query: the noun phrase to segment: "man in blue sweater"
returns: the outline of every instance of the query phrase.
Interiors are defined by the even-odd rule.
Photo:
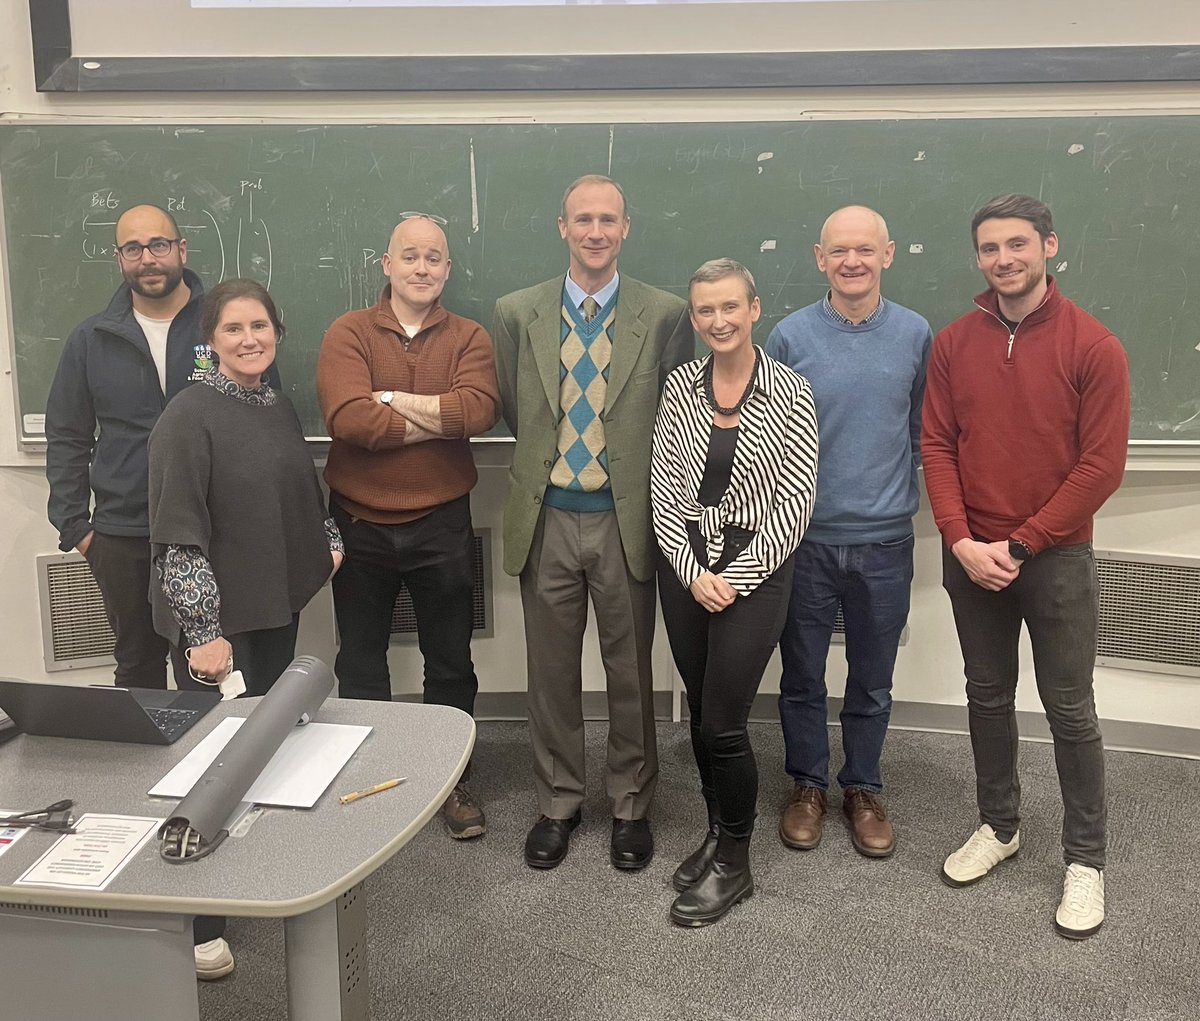
[[[807,851],[820,843],[826,809],[829,757],[825,671],[838,606],[843,612],[848,673],[841,719],[845,763],[837,778],[854,848],[867,857],[888,857],[895,849],[895,834],[882,802],[881,757],[890,713],[892,677],[900,637],[907,621],[913,572],[913,518],[919,503],[918,471],[921,412],[932,332],[925,318],[881,297],[881,275],[892,263],[895,247],[882,216],[867,207],[851,206],[836,211],[825,222],[814,254],[831,287],[823,299],[788,316],[770,334],[766,352],[809,379],[817,408],[821,457],[813,517],[797,552],[790,607],[780,646],[783,664],[780,701],[787,770],[796,785],[781,813],[780,836],[786,846]]]

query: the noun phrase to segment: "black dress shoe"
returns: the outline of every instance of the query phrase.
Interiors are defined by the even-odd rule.
[[[617,869],[638,870],[647,866],[653,857],[654,845],[648,821],[644,818],[629,820],[613,818],[611,844],[611,862]]]
[[[581,823],[581,811],[577,810],[572,816],[566,819],[552,819],[541,815],[529,832],[526,840],[524,854],[526,864],[533,868],[546,869],[554,868],[564,860],[568,852],[570,833]]]

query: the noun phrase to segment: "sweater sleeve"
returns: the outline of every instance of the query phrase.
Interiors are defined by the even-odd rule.
[[[47,399],[45,427],[47,441],[46,473],[49,486],[48,517],[60,535],[59,549],[70,551],[91,531],[91,512],[90,466],[95,444],[96,416],[87,379],[85,346],[81,327],[72,334],[65,347]]]
[[[927,376],[933,337],[932,330],[927,327],[923,342],[919,369],[913,381],[910,400],[909,429],[914,471],[921,466],[922,414],[927,382]]]
[[[149,498],[150,540],[156,557],[170,545],[196,547],[205,558],[209,557],[212,528],[208,498],[212,474],[212,450],[208,432],[197,429],[189,417],[195,411],[177,398],[168,405],[151,434],[149,442]]]
[[[650,475],[652,520],[656,539],[663,554],[671,564],[682,585],[686,588],[705,572],[693,554],[687,534],[687,523],[680,507],[688,495],[682,459],[694,445],[678,435],[686,427],[687,413],[682,398],[680,376],[669,377],[661,399],[654,426]]]
[[[926,487],[934,519],[946,546],[950,548],[961,539],[970,537],[958,463],[958,442],[959,430],[950,389],[950,362],[951,334],[944,330],[935,339],[929,362],[923,406],[920,450],[923,463]]]
[[[1130,373],[1125,350],[1115,336],[1108,334],[1088,350],[1081,366],[1080,397],[1078,421],[1079,457],[1061,484],[1044,506],[1015,531],[1013,537],[1027,545],[1034,554],[1058,544],[1090,520],[1121,483],[1126,463],[1130,424]]]
[[[370,310],[343,315],[330,326],[323,340],[318,357],[316,376],[318,398],[330,437],[370,450],[394,449],[405,445],[406,419],[374,398],[368,344]]]
[[[440,412],[443,438],[452,439],[466,438],[485,432],[495,424],[500,414],[500,396],[497,384],[495,362],[491,340],[486,331],[476,323],[471,322],[453,371],[449,390],[440,396]]]

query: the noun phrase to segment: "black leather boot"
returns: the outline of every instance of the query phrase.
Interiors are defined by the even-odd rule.
[[[691,887],[700,877],[707,868],[715,856],[719,831],[718,822],[718,813],[715,805],[710,805],[708,809],[709,827],[699,847],[680,864],[673,874],[672,883],[675,889],[681,892]]]
[[[687,927],[698,927],[711,924],[719,920],[735,905],[751,896],[754,888],[748,860],[750,838],[734,839],[723,832],[718,835],[715,855],[709,866],[695,883],[675,900],[670,909],[670,918],[673,923]]]

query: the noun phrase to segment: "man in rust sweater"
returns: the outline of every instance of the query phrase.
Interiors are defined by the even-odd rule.
[[[971,311],[945,328],[936,338],[929,367],[923,416],[922,455],[931,508],[944,541],[943,579],[953,607],[964,663],[981,826],[943,864],[943,881],[957,888],[976,882],[1019,849],[1019,789],[1015,708],[1019,632],[1024,620],[1032,644],[1038,689],[1052,733],[1064,812],[1062,839],[1067,876],[1054,924],[1061,935],[1078,940],[1094,934],[1103,923],[1106,816],[1103,750],[1092,689],[1098,624],[1098,583],[1092,548],[1093,516],[1122,481],[1130,421],[1130,381],[1126,352],[1109,330],[1061,294],[1045,265],[1059,250],[1048,207],[1033,197],[1005,194],[982,206],[971,222],[977,262],[989,286]]]
[[[375,306],[346,313],[334,322],[324,338],[317,365],[317,391],[331,440],[325,476],[331,492],[331,510],[346,544],[346,560],[332,587],[341,645],[335,667],[341,697],[391,700],[392,692],[387,660],[393,608],[402,583],[411,595],[424,662],[424,701],[473,712],[477,683],[470,652],[473,623],[474,552],[469,495],[478,478],[468,438],[486,431],[499,419],[499,401],[490,336],[479,324],[444,310],[439,300],[451,268],[446,236],[435,220],[424,215],[405,218],[393,232],[381,266],[389,281]],[[484,833],[484,814],[465,786],[465,775],[442,809],[451,836],[468,839]]]

